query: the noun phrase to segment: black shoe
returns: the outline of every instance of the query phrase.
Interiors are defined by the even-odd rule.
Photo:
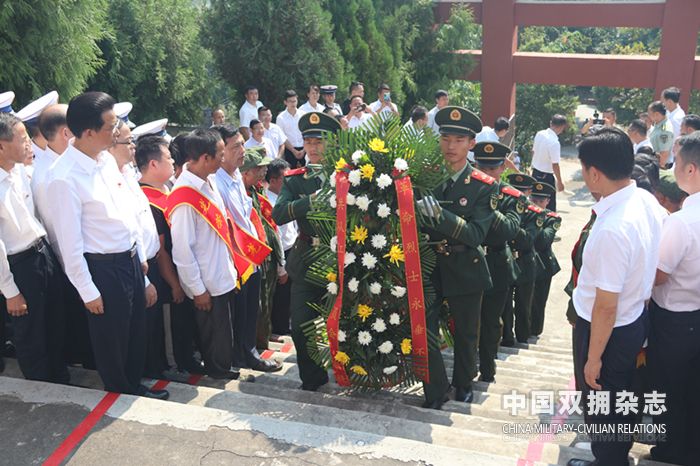
[[[478,380],[482,382],[488,383],[492,383],[496,381],[495,380],[494,376],[486,376],[483,374],[481,374]]]
[[[163,400],[167,400],[169,397],[169,392],[166,390],[152,390],[147,388],[146,386],[140,385],[137,394],[144,397],[154,399]]]
[[[5,364],[4,360],[0,355],[0,373],[4,372],[5,368]]]
[[[446,393],[443,396],[437,399],[430,402],[426,400],[422,405],[422,407],[428,409],[441,410],[443,404],[449,400],[449,398]]]
[[[455,391],[455,401],[467,403],[471,403],[473,400],[473,392],[471,388],[467,388],[457,387]]]
[[[250,369],[257,371],[264,372],[276,372],[281,370],[283,366],[279,361],[273,360],[260,360],[250,366]]]
[[[591,466],[595,465],[595,461],[586,460],[582,459],[574,459],[576,458],[572,459],[567,462],[567,466]]]
[[[512,340],[502,340],[500,344],[500,346],[507,347],[513,347],[515,346],[515,342]]]
[[[230,370],[225,372],[219,373],[214,373],[206,374],[211,378],[219,380],[235,380],[239,379],[240,375],[240,371]]]
[[[197,374],[202,375],[206,374],[205,368],[203,362],[194,360],[193,360],[184,367],[178,369],[182,371],[184,370],[192,374]]]
[[[316,383],[303,383],[300,387],[301,390],[308,391],[316,391],[321,387],[327,384],[329,380],[327,376],[320,382]]]

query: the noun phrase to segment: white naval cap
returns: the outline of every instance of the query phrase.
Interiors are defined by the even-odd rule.
[[[11,91],[0,93],[0,113],[14,113],[12,106],[12,104],[15,98],[15,93]]]
[[[143,136],[150,135],[157,135],[162,136],[169,140],[170,139],[166,132],[165,128],[168,122],[167,118],[157,120],[153,121],[138,126],[132,130],[132,136],[136,139]]]
[[[59,96],[56,91],[52,91],[35,100],[17,112],[16,116],[25,123],[32,122],[38,118],[43,110],[49,106],[57,103]]]
[[[129,120],[128,116],[130,112],[133,108],[133,103],[126,101],[123,102],[119,102],[114,105],[114,111],[117,117],[121,120],[128,125],[129,128],[134,128],[137,126]]]

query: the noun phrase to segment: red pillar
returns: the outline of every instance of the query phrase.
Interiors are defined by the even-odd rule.
[[[663,20],[661,45],[657,69],[655,88],[655,96],[659,97],[664,88],[675,86],[681,88],[681,106],[687,110],[692,85],[695,66],[695,55],[698,32],[700,28],[700,2],[696,0],[666,0]]]
[[[515,20],[515,0],[500,0],[482,2],[482,34],[483,40],[481,62],[482,119],[486,125],[492,126],[497,117],[502,116],[509,117],[515,110],[515,84],[513,72],[513,55],[517,48],[517,26]]]

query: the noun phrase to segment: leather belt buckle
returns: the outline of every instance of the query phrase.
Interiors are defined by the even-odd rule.
[[[443,254],[441,255],[449,256],[450,252],[450,247],[447,243],[447,240],[442,240],[442,241],[435,245],[435,249],[438,254]]]

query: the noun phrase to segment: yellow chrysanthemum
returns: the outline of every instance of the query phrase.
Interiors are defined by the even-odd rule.
[[[335,356],[335,360],[345,366],[349,363],[350,359],[348,355],[344,352],[340,351],[338,351]]]
[[[407,355],[411,353],[412,348],[411,339],[406,338],[402,340],[401,344],[401,348],[402,354]]]
[[[362,319],[363,323],[367,318],[371,316],[373,312],[373,308],[367,305],[362,304],[358,304],[358,316]]]
[[[373,138],[373,139],[369,141],[369,147],[371,151],[385,153],[389,152],[389,149],[385,147],[385,142],[381,139],[377,138]]]
[[[366,376],[367,375],[367,371],[362,367],[358,365],[355,365],[351,367],[351,371],[358,375],[362,376]]]
[[[364,241],[368,238],[368,229],[363,226],[355,226],[351,234],[351,240],[364,245]]]
[[[370,181],[372,180],[375,171],[375,167],[373,165],[369,164],[365,164],[360,167],[360,171],[362,175],[362,178],[366,179]]]
[[[341,171],[346,167],[347,163],[344,158],[341,157],[336,163],[335,168],[337,172]]]
[[[385,258],[389,258],[390,262],[398,266],[400,261],[405,261],[405,257],[404,253],[401,248],[397,245],[392,245],[391,249],[390,249],[389,253],[383,256]]]
[[[328,272],[327,276],[326,274],[326,279],[330,282],[335,282],[337,278],[337,277],[336,273],[332,272]]]

